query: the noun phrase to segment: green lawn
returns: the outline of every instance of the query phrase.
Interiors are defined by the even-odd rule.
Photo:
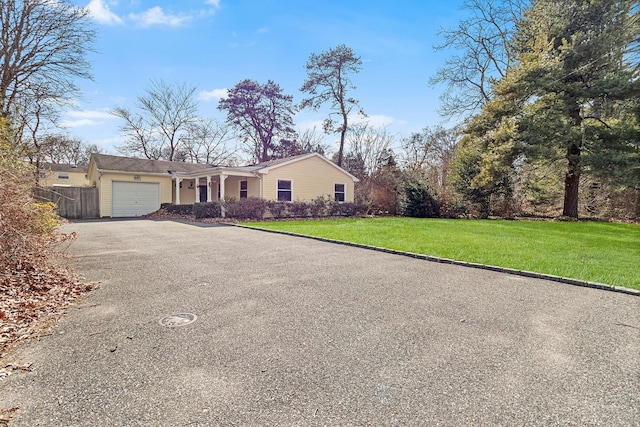
[[[316,236],[452,259],[536,272],[636,289],[640,289],[640,226],[629,224],[594,222],[558,222],[536,221],[423,219],[415,218],[363,218],[351,219],[244,223],[250,226]]]

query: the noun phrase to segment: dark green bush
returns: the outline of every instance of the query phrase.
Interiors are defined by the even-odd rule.
[[[403,184],[401,202],[401,212],[404,216],[425,218],[428,217],[439,217],[439,207],[437,202],[431,194],[430,187],[425,179],[414,178],[406,180]]]
[[[221,206],[219,202],[209,202],[205,203],[198,203],[193,206],[193,213],[196,219],[209,218],[217,218],[221,217]]]

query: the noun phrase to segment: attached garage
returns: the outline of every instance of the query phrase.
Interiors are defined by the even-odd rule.
[[[112,217],[135,217],[144,215],[155,211],[160,208],[160,183],[134,182],[122,182],[114,181],[112,184]]]
[[[240,167],[231,167],[182,162],[135,158],[93,153],[90,159],[87,176],[90,185],[98,190],[100,218],[119,217],[138,217],[157,211],[163,203],[193,204],[198,201],[223,199],[227,195],[238,198],[257,197],[266,200],[278,200],[280,192],[286,192],[291,200],[312,200],[318,197],[327,197],[344,202],[353,202],[354,186],[358,179],[318,153],[311,153]]]

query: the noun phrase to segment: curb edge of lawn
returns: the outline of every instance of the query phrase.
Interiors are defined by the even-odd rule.
[[[547,280],[577,286],[603,290],[631,295],[640,297],[640,290],[581,280],[568,278],[547,274],[509,268],[455,260],[451,259],[415,253],[368,245],[352,242],[277,230],[270,229],[233,223],[232,226],[266,232],[310,239],[325,242],[360,248],[409,257],[428,261],[474,268],[539,279]]]

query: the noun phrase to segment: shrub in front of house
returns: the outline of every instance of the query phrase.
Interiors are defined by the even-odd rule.
[[[219,202],[207,202],[205,203],[200,203],[193,205],[192,210],[194,215],[196,219],[211,218],[217,218],[221,217],[221,206]]]
[[[228,198],[224,200],[225,216],[229,218],[240,219],[247,220],[245,219],[261,220],[263,219],[267,208],[267,202],[257,197],[250,197],[237,200],[233,198]]]
[[[278,219],[283,218],[287,216],[287,204],[290,202],[273,201],[271,200],[266,202],[267,204],[267,209],[273,218]]]
[[[168,213],[183,215],[190,215],[194,213],[194,205],[188,204],[182,205],[168,204],[164,206]]]
[[[301,201],[295,201],[288,204],[287,208],[288,216],[296,218],[305,218],[309,216],[311,211],[311,204]]]
[[[343,216],[348,217],[363,216],[367,214],[368,210],[367,206],[358,203],[344,202],[346,203],[331,202],[331,207],[330,205],[329,212],[330,216]]]
[[[311,216],[315,218],[328,216],[329,214],[330,207],[333,202],[329,197],[320,196],[314,199],[309,203]]]
[[[300,201],[289,202],[281,201],[266,201],[265,203],[267,216],[274,219],[291,218],[306,218],[310,217],[317,218],[321,218],[331,216],[339,216],[343,217],[356,216],[365,216],[368,212],[368,208],[364,204],[345,202],[347,203],[341,203],[334,201],[327,197],[319,197],[308,202]]]

